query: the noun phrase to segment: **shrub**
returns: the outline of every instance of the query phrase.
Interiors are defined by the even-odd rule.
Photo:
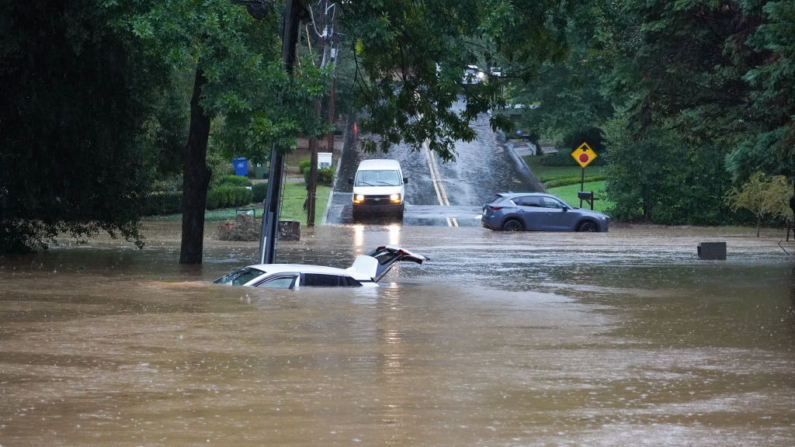
[[[559,177],[547,179],[542,182],[546,188],[552,188],[571,185],[576,184],[580,184],[582,180],[582,176],[577,176],[575,177]],[[594,175],[592,176],[587,176],[585,179],[586,182],[603,181],[606,179],[606,175]]]
[[[311,164],[311,160],[309,159],[304,159],[299,162],[299,172],[305,175],[309,172]]]
[[[262,202],[265,200],[267,193],[268,183],[264,182],[255,183],[252,189],[252,202]]]
[[[326,168],[322,169],[317,169],[317,181],[319,185],[333,186],[333,182],[334,178],[333,172],[331,168]],[[309,169],[304,174],[304,180],[307,185],[309,182]]]
[[[319,169],[317,178],[318,184],[329,186],[333,186],[334,176],[333,172],[331,168],[325,168],[323,169]]]
[[[244,186],[252,186],[251,181],[246,177],[239,176],[233,175],[223,175],[219,180],[217,185],[218,187],[227,186],[235,186],[239,187]]]
[[[220,196],[219,190],[214,189],[210,189],[207,194],[206,205],[206,209],[213,210],[219,208]]]
[[[148,195],[141,214],[145,216],[163,215],[180,213],[182,209],[182,192],[176,191],[169,191],[165,192],[156,192]]]

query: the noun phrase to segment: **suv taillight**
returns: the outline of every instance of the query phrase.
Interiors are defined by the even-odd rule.
[[[494,211],[499,210],[503,208],[502,206],[492,206],[490,205],[487,207]]]

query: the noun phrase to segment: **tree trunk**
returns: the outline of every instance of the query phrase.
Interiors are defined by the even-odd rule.
[[[789,205],[793,212],[793,224],[795,227],[795,191],[793,191],[793,196],[790,198]],[[794,184],[795,186],[795,183],[793,183]]]
[[[199,103],[202,89],[207,82],[201,69],[197,68],[190,107],[191,113],[188,141],[184,153],[183,184],[183,205],[182,234],[180,260],[180,264],[202,264],[204,217],[207,193],[210,177],[210,172],[206,165],[207,148],[210,129],[211,118],[205,114]]]
[[[756,235],[757,239],[758,237],[759,239],[760,235],[761,217],[762,216],[757,216]]]

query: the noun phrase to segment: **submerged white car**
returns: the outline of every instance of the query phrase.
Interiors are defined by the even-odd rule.
[[[398,262],[407,261],[419,264],[429,260],[427,257],[413,253],[398,247],[388,246],[381,246],[366,255],[358,256],[351,267],[344,269],[314,265],[296,264],[262,264],[245,267],[228,274],[214,281],[214,284],[283,289],[298,289],[302,287],[348,287],[377,286],[377,282]]]

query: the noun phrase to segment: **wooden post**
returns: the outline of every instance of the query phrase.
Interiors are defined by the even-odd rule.
[[[581,179],[581,191],[584,191],[584,172],[585,168],[583,167],[582,166]],[[582,208],[582,199],[580,199],[580,208]]]

